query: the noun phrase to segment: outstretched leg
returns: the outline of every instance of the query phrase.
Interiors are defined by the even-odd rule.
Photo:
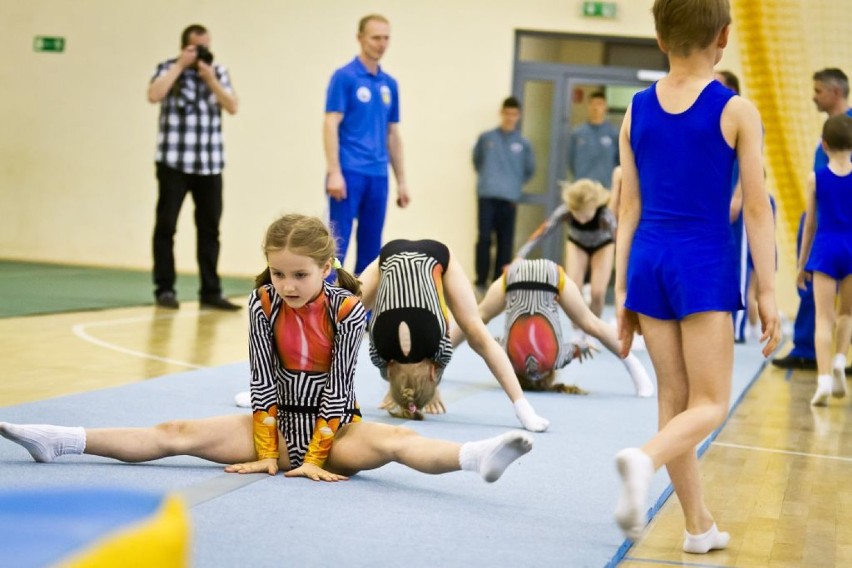
[[[233,415],[195,420],[179,420],[166,422],[149,428],[121,428],[89,429],[42,425],[17,425],[0,423],[0,434],[26,448],[36,461],[48,462],[62,455],[78,455],[82,453],[110,458],[132,463],[149,461],[171,456],[186,455],[197,457],[218,463],[229,464],[255,461],[256,457],[253,440],[251,415]],[[278,468],[284,470],[289,469],[289,462],[283,437],[279,433],[279,446],[282,450]]]
[[[538,415],[525,397],[506,352],[496,341],[483,322],[472,290],[463,269],[451,252],[449,265],[444,273],[443,284],[449,309],[472,349],[483,358],[491,371],[513,404],[516,416],[525,429],[538,432],[545,431],[549,425],[549,421]]]
[[[394,461],[427,474],[439,474],[462,470],[478,472],[487,482],[496,481],[510,464],[532,449],[533,438],[525,432],[511,431],[489,439],[461,444],[448,441],[426,438],[407,428],[377,423],[358,422],[347,425],[336,434],[325,468],[329,471],[343,475],[353,475],[359,471],[374,469]]]
[[[587,334],[598,339],[613,355],[620,358],[619,353],[620,347],[615,328],[607,324],[596,315],[592,311],[585,303],[579,290],[571,281],[566,281],[557,301],[570,320]],[[633,382],[636,395],[640,397],[649,397],[654,395],[654,385],[641,362],[634,354],[630,353],[626,358],[621,359]]]

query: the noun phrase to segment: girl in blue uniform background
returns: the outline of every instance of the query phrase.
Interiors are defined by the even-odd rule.
[[[754,106],[714,80],[714,69],[727,43],[731,11],[727,0],[656,0],[653,7],[658,43],[670,61],[670,71],[663,79],[634,96],[621,130],[622,186],[616,249],[616,304],[623,357],[628,353],[635,332],[643,333],[658,381],[659,432],[640,448],[627,448],[616,455],[616,465],[622,480],[622,493],[614,516],[628,538],[637,538],[647,519],[649,485],[654,471],[665,464],[683,510],[686,532],[682,549],[693,554],[727,547],[729,535],[719,531],[703,499],[695,447],[726,419],[733,368],[733,332],[730,313],[742,307],[736,274],[736,252],[730,227],[730,209],[734,161],[739,160],[743,197],[743,212],[758,278],[758,305],[763,326],[764,356],[773,351],[781,337],[774,292],[774,245],[771,210],[763,182],[760,115]]]
[[[811,173],[806,187],[807,207],[799,266],[798,285],[804,290],[807,280],[812,277],[816,312],[815,342],[817,359],[818,385],[810,404],[817,406],[826,406],[829,395],[839,398],[845,397],[847,391],[845,374],[846,356],[852,337],[852,162],[852,117],[842,114],[828,118],[823,129],[822,146],[829,158],[828,165]]]

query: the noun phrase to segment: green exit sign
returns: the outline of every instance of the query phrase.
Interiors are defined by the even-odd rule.
[[[583,12],[583,16],[588,17],[593,17],[615,19],[617,12],[617,4],[614,2],[590,1],[584,1],[582,6]]]
[[[52,52],[61,53],[64,51],[65,43],[65,39],[61,37],[41,36],[35,36],[33,47],[35,52]]]

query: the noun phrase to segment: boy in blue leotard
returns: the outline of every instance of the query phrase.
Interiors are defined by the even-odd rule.
[[[739,161],[743,198],[743,213],[758,279],[758,304],[763,327],[764,355],[772,353],[781,337],[774,292],[774,246],[772,216],[763,182],[761,117],[754,106],[714,80],[713,67],[720,59],[728,38],[730,18],[729,0],[656,0],[653,7],[658,43],[670,61],[670,71],[663,79],[635,96],[625,116],[621,132],[622,188],[616,249],[616,303],[622,355],[628,354],[635,332],[642,332],[658,378],[660,431],[640,448],[623,449],[615,458],[623,487],[615,518],[628,538],[636,538],[645,526],[649,485],[655,470],[665,464],[683,509],[686,532],[682,550],[696,554],[726,547],[730,535],[718,530],[702,496],[695,446],[721,424],[728,412],[733,364],[733,334],[731,312],[742,307],[736,275],[735,251],[729,220],[734,161]]]
[[[828,118],[823,129],[822,146],[829,158],[828,165],[810,173],[806,189],[807,207],[799,265],[798,286],[804,290],[806,281],[812,277],[816,314],[815,341],[818,375],[817,389],[811,401],[813,406],[826,406],[829,395],[839,398],[845,397],[847,391],[845,374],[846,356],[852,336],[852,162],[852,117],[841,114]],[[835,314],[835,301],[839,294],[839,300]]]

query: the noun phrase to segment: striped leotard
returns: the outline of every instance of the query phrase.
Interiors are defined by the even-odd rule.
[[[250,344],[251,394],[254,417],[254,436],[258,459],[278,457],[278,438],[274,428],[276,420],[287,444],[290,466],[294,468],[307,461],[322,467],[330,449],[334,434],[341,425],[361,420],[353,386],[356,358],[366,324],[365,310],[359,300],[346,290],[325,283],[318,297],[300,308],[289,308],[270,283],[255,290],[250,299]]]
[[[516,374],[535,382],[552,371],[566,366],[573,359],[573,349],[563,344],[557,299],[565,284],[566,276],[562,268],[552,261],[544,259],[522,261],[512,264],[503,276],[506,295],[504,344]]]
[[[448,331],[449,317],[443,291],[443,275],[449,263],[449,250],[444,244],[432,240],[395,240],[385,244],[381,251],[379,263],[380,277],[375,304],[369,328],[370,336],[370,356],[372,361],[380,370],[382,377],[386,378],[387,364],[392,360],[401,363],[415,363],[428,358],[438,364],[437,375],[438,381],[453,353]],[[406,326],[411,339],[410,350],[405,354],[400,342],[400,330]]]

